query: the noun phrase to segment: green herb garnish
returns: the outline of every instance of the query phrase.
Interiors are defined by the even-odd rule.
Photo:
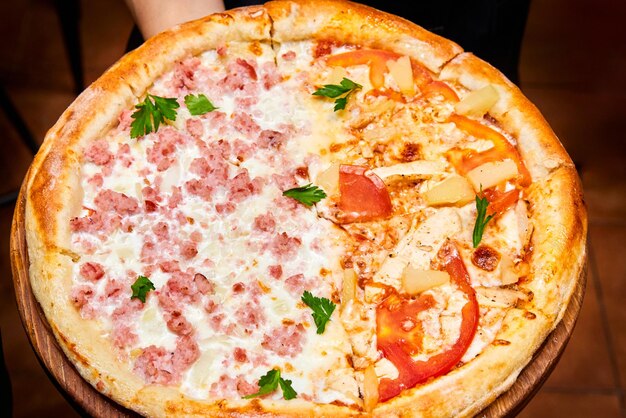
[[[312,316],[317,327],[317,334],[321,334],[325,331],[325,327],[331,316],[336,306],[333,302],[326,298],[321,298],[313,296],[309,291],[305,291],[301,298],[302,301],[313,310]]]
[[[327,196],[325,192],[320,188],[311,184],[303,186],[290,189],[283,192],[283,196],[290,197],[300,202],[309,207],[316,203],[320,201]]]
[[[280,374],[280,370],[272,369],[258,380],[259,391],[255,393],[243,397],[244,399],[248,399],[256,397],[263,396],[276,391],[279,385],[283,393],[283,398],[286,400],[294,399],[297,395],[296,391],[292,387],[292,381],[283,379]]]
[[[184,101],[191,115],[196,116],[205,114],[217,109],[209,100],[204,94],[200,94],[195,96],[191,94],[184,96]]]
[[[164,123],[166,119],[175,122],[177,114],[176,109],[181,107],[175,98],[166,98],[148,94],[144,101],[134,107],[138,109],[130,116],[134,119],[131,125],[131,138],[136,138],[153,132],[157,132],[161,123]]]
[[[314,95],[327,97],[336,99],[334,103],[335,103],[334,111],[345,109],[348,97],[358,89],[362,88],[363,86],[344,77],[339,85],[333,84],[328,84],[317,90],[312,94]]]
[[[476,202],[477,216],[475,225],[473,231],[473,246],[474,248],[478,247],[484,233],[484,229],[488,222],[492,219],[494,215],[486,216],[487,209],[489,203],[486,197],[482,196],[482,186],[480,192],[475,198]]]
[[[155,290],[154,284],[147,277],[143,276],[139,276],[133,285],[131,285],[132,293],[131,299],[138,298],[144,303],[146,299],[147,293],[151,290]]]

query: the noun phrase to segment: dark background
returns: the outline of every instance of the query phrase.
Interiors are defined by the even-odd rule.
[[[578,166],[583,181],[590,218],[590,243],[589,274],[585,301],[572,340],[555,371],[521,416],[528,417],[626,417],[624,391],[626,381],[626,206],[626,0],[534,0],[531,5],[522,45],[519,72],[520,87],[544,114]],[[13,211],[11,193],[17,190],[33,156],[19,129],[30,131],[35,143],[40,143],[46,132],[75,97],[76,88],[68,55],[71,46],[64,42],[60,15],[78,23],[81,59],[77,69],[82,70],[86,84],[94,80],[124,53],[133,22],[122,0],[75,0],[82,10],[79,17],[60,11],[73,1],[24,0],[0,2],[0,80],[2,107],[0,114],[0,195],[7,201],[0,202],[0,324],[5,360],[13,391],[13,413],[14,417],[77,416],[48,379],[33,353],[17,313],[9,260],[10,223]],[[0,400],[5,404],[6,389],[2,388]]]

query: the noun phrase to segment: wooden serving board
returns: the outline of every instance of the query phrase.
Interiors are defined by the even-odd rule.
[[[95,417],[138,417],[136,413],[125,408],[101,394],[82,378],[58,345],[39,305],[33,295],[28,277],[29,261],[26,242],[24,216],[25,198],[24,185],[17,201],[12,225],[10,246],[12,269],[18,307],[22,321],[35,352],[53,380],[72,405],[80,411]],[[477,415],[482,418],[513,417],[518,414],[540,388],[556,365],[571,335],[582,304],[586,280],[586,268],[579,278],[573,295],[562,320],[540,348],[533,359],[521,373],[513,386]]]

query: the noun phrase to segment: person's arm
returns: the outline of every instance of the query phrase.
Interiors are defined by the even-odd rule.
[[[154,35],[177,24],[196,19],[212,13],[224,11],[224,2],[221,0],[125,0],[131,12],[136,23],[145,39]]]

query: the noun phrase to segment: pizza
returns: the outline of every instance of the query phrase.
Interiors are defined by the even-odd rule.
[[[455,44],[402,19],[364,6],[342,1],[275,1],[214,15],[165,31],[121,59],[77,98],[49,132],[27,176],[25,216],[31,287],[61,348],[88,382],[121,405],[147,416],[472,416],[508,389],[564,313],[585,261],[586,217],[579,180],[571,160],[537,109],[497,70]]]

